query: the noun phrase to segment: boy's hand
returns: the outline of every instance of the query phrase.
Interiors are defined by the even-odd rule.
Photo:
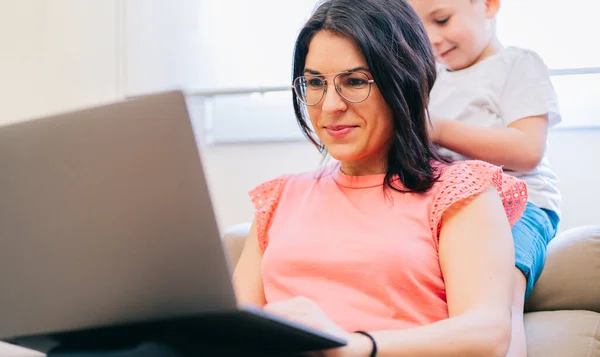
[[[427,124],[428,134],[431,141],[432,142],[436,144],[440,144],[441,133],[443,129],[443,125],[445,121],[444,119],[436,117],[430,117],[430,118],[427,122]]]

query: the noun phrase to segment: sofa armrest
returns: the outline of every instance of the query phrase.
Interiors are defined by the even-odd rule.
[[[600,357],[600,314],[595,312],[578,310],[568,311],[546,311],[526,313],[524,317],[527,340],[527,357],[572,357],[576,356],[595,357]]]
[[[548,247],[545,265],[542,273],[525,305],[525,311],[576,310],[590,310],[600,313],[600,226],[584,226],[565,231],[553,239]]]
[[[248,222],[234,225],[230,227],[225,231],[223,235],[223,239],[224,245],[229,256],[230,262],[232,267],[235,267],[243,249],[246,239],[250,231],[251,223]]]

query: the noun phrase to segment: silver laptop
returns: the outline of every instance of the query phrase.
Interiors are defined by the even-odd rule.
[[[36,335],[50,337],[62,344],[84,345],[86,341],[106,341],[146,339],[172,334],[269,350],[300,351],[330,348],[345,345],[344,340],[237,303],[231,280],[231,267],[221,241],[198,149],[182,92],[175,91],[145,96],[118,103],[0,127],[0,339],[18,343]]]

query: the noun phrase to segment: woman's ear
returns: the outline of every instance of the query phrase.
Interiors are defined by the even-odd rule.
[[[489,19],[493,19],[496,15],[500,8],[500,0],[485,0],[486,12],[486,17]]]

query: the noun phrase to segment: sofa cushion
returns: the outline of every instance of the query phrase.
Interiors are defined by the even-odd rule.
[[[223,242],[230,262],[232,267],[235,267],[245,244],[245,240],[249,233],[251,228],[251,223],[242,223],[231,226],[224,232],[223,237]]]
[[[588,310],[600,312],[600,226],[584,226],[565,231],[552,240],[548,247],[545,265],[541,275],[525,305],[525,311],[574,310]]]
[[[543,311],[525,314],[525,325],[527,340],[528,357],[600,357],[600,314],[589,311]]]

